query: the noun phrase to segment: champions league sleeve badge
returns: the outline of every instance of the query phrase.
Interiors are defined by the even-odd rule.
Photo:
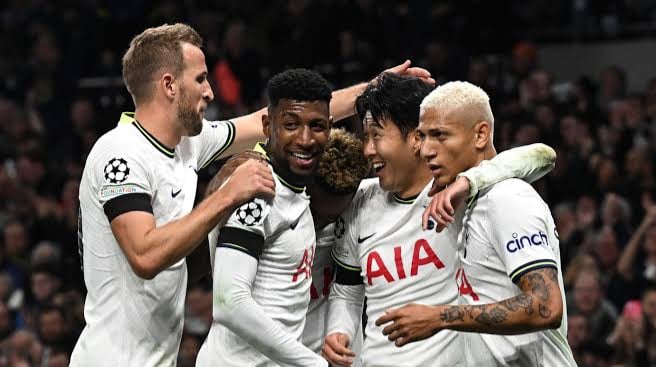
[[[130,169],[126,160],[122,158],[113,158],[104,166],[104,175],[105,179],[108,183],[115,184],[119,184],[123,182],[129,177]]]

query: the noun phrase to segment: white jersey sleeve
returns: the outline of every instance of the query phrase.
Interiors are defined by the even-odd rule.
[[[487,215],[488,226],[487,231],[497,253],[505,265],[505,272],[515,284],[526,273],[533,270],[546,267],[558,268],[556,256],[557,252],[552,246],[558,246],[556,233],[550,233],[550,228],[556,228],[548,222],[551,220],[549,209],[532,187],[523,181],[515,180],[508,180],[496,186],[488,195],[490,199],[489,211]]]
[[[329,308],[327,322],[327,335],[337,332],[345,333],[353,341],[361,321],[365,289],[362,279],[357,238],[357,221],[358,209],[361,196],[357,194],[349,207],[338,219],[335,225],[335,244],[332,255],[335,262],[335,280],[331,288],[329,299]]]
[[[267,220],[271,207],[271,203],[262,199],[254,198],[239,206],[231,215],[222,229],[221,227],[216,243],[209,245],[219,247],[227,247],[244,252],[256,258],[260,256],[264,247],[265,225],[276,225]]]
[[[93,158],[93,167],[90,171],[91,178],[98,190],[95,194],[110,222],[117,216],[123,213],[135,210],[153,212],[151,204],[152,197],[156,189],[152,174],[144,157],[133,150],[101,146]]]
[[[204,168],[219,157],[221,157],[232,144],[235,138],[235,124],[231,121],[211,121],[203,120],[203,126],[200,134],[195,138],[199,141],[198,160],[198,169]]]
[[[465,177],[469,180],[470,188],[470,197],[476,196],[477,192],[506,179],[516,177],[524,180],[528,182],[532,182],[542,177],[553,169],[555,164],[556,154],[552,148],[544,144],[536,143],[507,150],[500,153],[490,160],[483,161],[479,165],[457,175]]]
[[[216,259],[221,263],[214,265],[214,318],[257,349],[281,365],[302,367],[309,366],[328,366],[327,362],[304,345],[296,338],[283,330],[278,323],[271,319],[257,302],[253,298],[251,294],[257,271],[258,265],[256,260],[246,254],[225,248],[217,248]]]

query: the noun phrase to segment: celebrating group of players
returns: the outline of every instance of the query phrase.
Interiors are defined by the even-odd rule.
[[[133,39],[123,59],[123,78],[137,108],[133,114],[123,113],[117,126],[98,140],[87,159],[80,188],[79,246],[88,293],[85,304],[86,325],[71,357],[71,366],[175,366],[183,327],[185,290],[191,273],[213,273],[213,324],[197,358],[197,366],[473,366],[576,366],[566,340],[566,321],[557,232],[547,206],[529,184],[551,170],[556,155],[551,148],[540,144],[512,149],[497,155],[493,143],[494,120],[487,95],[479,88],[466,82],[451,82],[434,88],[429,72],[406,63],[388,70],[371,81],[333,92],[321,75],[302,69],[289,70],[272,77],[267,86],[268,107],[231,121],[204,121],[204,112],[212,98],[200,36],[189,26],[178,24],[147,29]],[[213,179],[203,201],[193,209],[198,171],[219,157],[234,155]],[[364,142],[331,123],[357,113],[363,122]],[[210,268],[185,260],[189,255],[209,259]],[[366,179],[372,167],[376,177]]]

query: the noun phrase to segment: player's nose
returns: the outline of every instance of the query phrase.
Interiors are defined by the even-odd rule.
[[[373,140],[369,138],[368,137],[365,141],[364,148],[364,154],[367,159],[371,160],[377,153]]]
[[[203,99],[207,102],[209,102],[213,100],[214,99],[214,95],[211,87],[208,82],[203,92]]]

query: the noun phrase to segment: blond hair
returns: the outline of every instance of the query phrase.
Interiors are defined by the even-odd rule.
[[[464,116],[466,121],[461,121],[471,126],[482,121],[488,122],[493,130],[494,123],[494,119],[491,108],[488,95],[484,90],[477,86],[468,82],[458,81],[446,83],[436,88],[427,96],[423,100],[420,106],[420,114],[424,114],[427,109],[434,108],[438,108],[442,110],[456,111]]]
[[[344,195],[354,193],[357,189],[362,179],[366,177],[370,170],[370,166],[368,161],[363,154],[363,145],[362,141],[352,134],[342,129],[333,129],[319,162],[317,171],[315,181],[322,189],[329,193],[339,195]]]
[[[182,51],[182,43],[188,43],[200,48],[202,44],[202,38],[193,28],[185,24],[177,23],[173,25],[165,24],[161,26],[146,29],[140,34],[133,38],[128,49],[122,59],[122,72],[124,81],[128,90],[132,96],[135,104],[148,101],[153,95],[154,89],[152,83],[156,77],[156,73],[162,70],[169,72],[177,78],[181,73],[184,66]]]

